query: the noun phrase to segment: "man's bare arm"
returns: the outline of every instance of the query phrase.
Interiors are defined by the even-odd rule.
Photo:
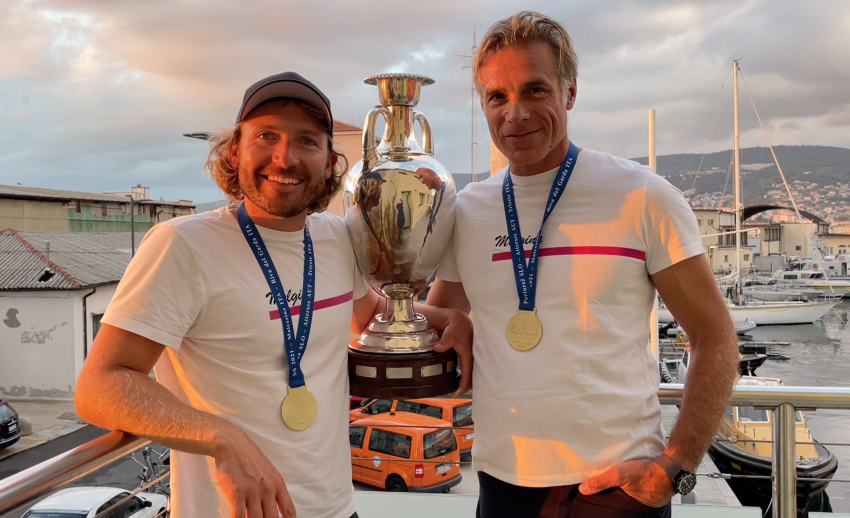
[[[673,315],[689,336],[692,353],[681,411],[665,453],[684,469],[695,472],[718,426],[729,400],[736,375],[738,362],[737,341],[730,315],[721,296],[704,254],[680,262],[651,276],[655,286]],[[647,459],[637,459],[621,463],[605,472],[582,483],[578,489],[584,494],[594,494],[611,487],[619,487],[633,498],[651,507],[660,507],[667,504],[675,492],[669,476],[660,465]]]
[[[281,476],[267,458],[242,430],[225,419],[197,410],[182,402],[148,375],[164,349],[164,345],[104,323],[99,332],[77,382],[75,401],[78,415],[87,421],[103,428],[123,431],[142,436],[175,450],[209,456],[215,458],[219,481],[231,505],[231,517],[247,516],[246,509],[250,511],[250,516],[277,517],[278,508],[285,517],[295,516],[295,510]]]
[[[704,255],[699,255],[676,264],[653,275],[652,279],[660,295],[676,320],[688,335],[691,351],[691,363],[688,370],[688,378],[678,419],[665,452],[684,469],[695,471],[718,427],[729,401],[738,371],[738,358],[737,338],[730,314]]]
[[[167,389],[147,376],[164,350],[164,345],[104,323],[80,374],[76,387],[75,402],[78,415],[88,422],[107,429],[120,430],[146,437],[169,448],[213,457],[219,454],[223,444],[241,431],[224,419],[199,411],[180,401]]]

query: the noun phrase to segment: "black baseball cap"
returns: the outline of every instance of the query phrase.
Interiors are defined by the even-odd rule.
[[[251,111],[263,102],[276,98],[292,98],[300,100],[327,114],[327,127],[329,135],[333,137],[333,119],[329,100],[314,84],[295,72],[284,72],[263,79],[253,84],[246,90],[241,107],[237,116],[237,123],[241,123]]]

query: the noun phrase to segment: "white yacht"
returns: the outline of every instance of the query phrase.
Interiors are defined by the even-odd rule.
[[[847,297],[850,292],[850,280],[843,280],[825,276],[822,270],[818,269],[814,270],[805,270],[777,271],[772,278],[793,282],[797,287],[823,291],[825,296],[830,296],[834,293],[835,296],[842,297]]]

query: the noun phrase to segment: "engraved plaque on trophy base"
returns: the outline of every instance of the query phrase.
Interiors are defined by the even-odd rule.
[[[436,397],[449,394],[458,389],[459,381],[457,355],[454,349],[441,353],[432,351],[409,354],[388,354],[365,352],[350,347],[348,359],[350,387],[350,393],[354,396],[379,399]]]

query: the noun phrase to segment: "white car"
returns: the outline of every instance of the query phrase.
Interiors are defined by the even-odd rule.
[[[61,490],[40,501],[29,509],[21,518],[93,518],[114,505],[130,496],[130,491],[118,488],[102,487],[75,487]],[[141,492],[136,495],[103,516],[103,518],[152,518],[165,515],[168,507],[168,498],[164,495]]]

